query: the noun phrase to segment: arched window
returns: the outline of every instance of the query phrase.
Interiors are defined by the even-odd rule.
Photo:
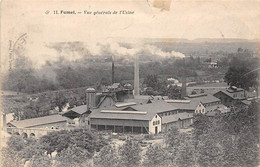
[[[33,134],[32,132],[30,135],[30,138],[34,138],[35,136],[34,132]]]

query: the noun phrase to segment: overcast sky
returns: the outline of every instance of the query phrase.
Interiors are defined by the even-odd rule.
[[[28,56],[40,58],[45,50],[44,44],[55,42],[82,41],[90,43],[94,43],[117,37],[117,39],[140,38],[184,38],[188,39],[205,38],[229,38],[260,39],[260,1],[209,1],[205,2],[199,1],[172,1],[169,11],[161,11],[160,9],[152,7],[153,2],[144,0],[133,2],[90,2],[78,1],[77,3],[65,2],[44,1],[44,3],[39,1],[26,1],[16,0],[15,3],[11,0],[2,2],[1,9],[2,18],[1,23],[1,41],[2,65],[6,61],[5,57],[8,56],[8,50],[9,40],[15,41],[18,37],[24,33],[28,34],[27,42]],[[86,10],[94,12],[97,11],[118,11],[123,10],[134,11],[134,15],[54,15],[52,10],[71,10],[82,11]],[[49,10],[49,14],[44,13]]]

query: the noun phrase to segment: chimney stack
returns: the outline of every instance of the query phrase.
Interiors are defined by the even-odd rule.
[[[134,69],[135,67],[134,76],[134,96],[136,96],[140,95],[139,92],[139,58],[138,53],[135,58],[135,65]]]
[[[182,74],[182,85],[181,96],[182,100],[186,95],[186,67],[185,58],[183,59],[184,63],[184,68]]]
[[[7,122],[6,118],[6,114],[4,112],[2,116],[3,120],[3,130],[6,131]]]
[[[94,106],[95,108],[95,98],[96,92],[94,88],[90,88],[86,89],[86,99],[87,111],[91,111],[89,110],[93,108]]]
[[[112,54],[112,84],[111,85],[115,82],[114,79],[114,56]]]
[[[186,95],[186,78],[184,75],[182,78],[182,85],[181,96],[182,100]]]

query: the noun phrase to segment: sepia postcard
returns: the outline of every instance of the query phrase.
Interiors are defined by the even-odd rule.
[[[259,100],[260,18],[260,0],[104,0],[100,1],[88,0],[1,0],[1,85],[0,120],[1,166],[6,167],[209,167],[259,167],[259,131],[260,125]]]

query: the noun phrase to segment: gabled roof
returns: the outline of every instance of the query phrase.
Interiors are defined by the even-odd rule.
[[[49,116],[40,117],[36,118],[28,119],[17,121],[9,122],[9,124],[11,124],[16,127],[19,128],[32,128],[36,126],[49,124],[59,122],[66,122],[67,120],[68,119],[60,115],[51,115]]]
[[[179,120],[179,119],[181,120],[193,118],[193,114],[192,113],[188,113],[184,112],[182,113],[180,113],[167,116],[162,117],[162,124],[170,123],[171,122],[175,122]]]
[[[99,108],[103,102],[104,102],[106,98],[111,98],[114,102],[118,101],[113,97],[115,96],[109,95],[103,95],[105,96],[101,97],[101,99],[99,103],[97,104],[96,108]]]
[[[112,107],[105,110],[97,109],[92,111],[91,115],[90,113],[90,118],[110,119],[121,119],[140,120],[151,120],[156,114],[167,111],[171,111],[176,109],[178,109],[173,106],[168,104],[162,100],[161,101],[157,101],[153,103],[136,105],[130,107],[131,108],[133,109],[133,111],[129,110],[123,110],[129,107],[121,108]],[[109,111],[113,110],[110,113]],[[108,112],[104,112],[107,110]],[[139,111],[140,113],[140,114],[138,113]]]
[[[150,103],[153,101],[149,99],[125,99],[124,102],[129,103],[133,102],[137,104],[137,105],[141,104],[145,104]]]
[[[138,111],[132,112],[132,113],[128,111],[120,110],[112,110],[115,112],[111,112],[111,110],[93,110],[89,117],[92,119],[94,118],[99,119],[106,119],[129,120],[144,120],[148,121],[152,119],[156,114],[156,113],[152,111],[147,113],[148,112]],[[140,112],[140,114],[136,113],[134,112]],[[108,112],[105,112],[106,111]]]
[[[222,90],[214,94],[215,95],[221,93],[223,93],[233,99],[241,100],[246,98],[246,96],[245,98],[243,94],[243,96],[239,96],[233,97],[234,94],[240,92],[244,90],[240,88],[239,89],[238,87],[239,91],[235,91],[230,89]]]
[[[170,111],[178,109],[174,106],[173,106],[162,100],[157,100],[159,101],[154,101],[153,103],[140,105],[132,106],[130,107],[136,110],[143,111],[148,111],[146,112],[152,111],[156,113],[161,113],[166,111]]]
[[[184,98],[188,100],[202,102],[204,104],[215,102],[221,101],[221,100],[214,96],[209,94],[203,94],[200,96],[190,97],[186,97]]]
[[[225,105],[221,104],[216,104],[218,105],[206,106],[205,108],[207,112],[216,110],[216,109],[220,110],[224,110],[222,111],[227,110],[227,107]]]
[[[87,105],[81,105],[70,109],[64,113],[64,114],[72,111],[80,115],[84,114],[87,110]]]
[[[195,110],[201,101],[202,104],[205,104],[214,102],[218,102],[221,100],[209,94],[205,94],[207,95],[192,97],[193,98],[185,97],[185,101],[181,102],[183,101],[170,101],[166,100],[168,103],[169,104],[176,107],[177,108],[183,110]],[[191,101],[188,101],[189,100]]]

